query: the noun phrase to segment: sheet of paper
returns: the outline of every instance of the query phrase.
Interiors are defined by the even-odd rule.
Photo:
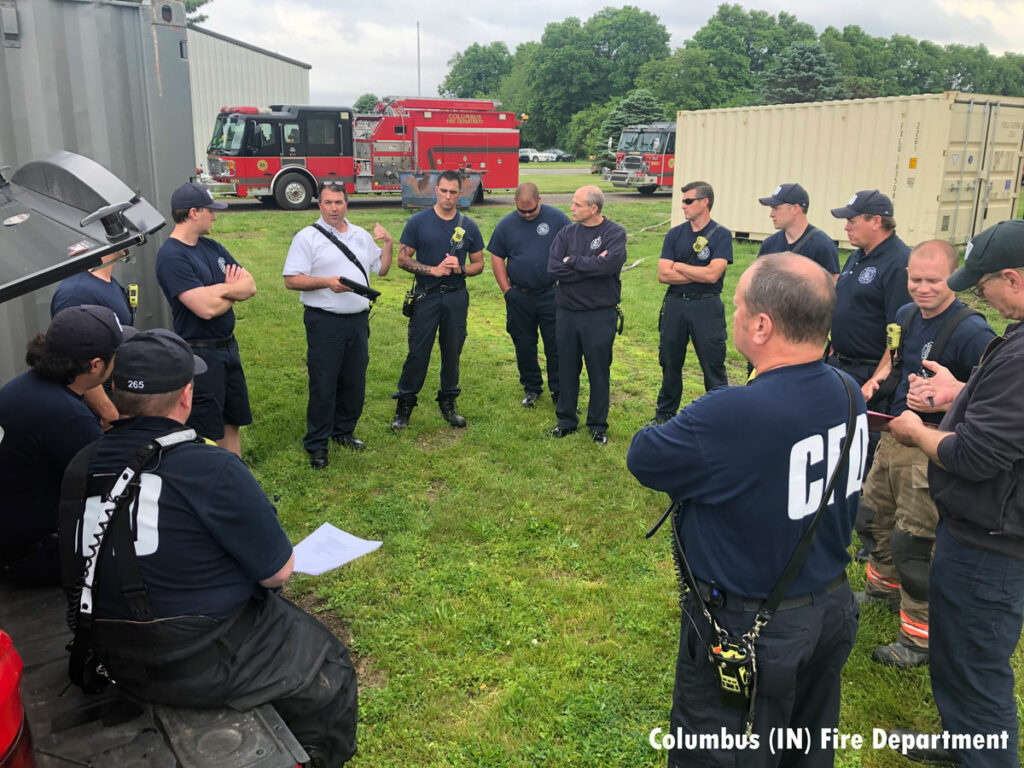
[[[380,547],[383,542],[377,541],[363,540],[337,528],[329,523],[325,523],[294,547],[295,555],[294,571],[315,575],[319,575],[339,567]]]

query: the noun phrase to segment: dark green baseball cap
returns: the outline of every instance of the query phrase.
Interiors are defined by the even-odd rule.
[[[949,277],[947,283],[952,290],[959,292],[972,287],[985,275],[1005,269],[1015,269],[1024,266],[1024,220],[1005,220],[981,232],[970,241],[966,250],[964,265]]]

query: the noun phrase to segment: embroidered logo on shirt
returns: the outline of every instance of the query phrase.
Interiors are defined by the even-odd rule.
[[[542,237],[548,234],[550,230],[549,224],[545,222],[542,222],[537,225],[536,230],[537,235]]]
[[[858,281],[862,284],[866,285],[870,283],[875,279],[877,271],[875,267],[867,267],[862,271],[858,277]]]
[[[226,274],[226,262],[223,256],[217,258],[218,265],[222,272]]]
[[[602,238],[599,236],[590,242],[590,250],[596,250],[600,248],[602,243]]]
[[[703,261],[707,261],[711,254],[710,249],[706,246],[698,253],[698,258]]]

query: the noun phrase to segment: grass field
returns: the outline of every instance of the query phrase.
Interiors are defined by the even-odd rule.
[[[639,486],[624,467],[631,435],[651,417],[661,376],[657,363],[657,316],[664,289],[656,281],[656,262],[669,217],[669,199],[606,206],[606,214],[630,232],[628,263],[643,260],[622,277],[626,332],[616,340],[608,446],[595,446],[584,434],[553,441],[542,434],[556,423],[552,404],[546,394],[532,410],[523,409],[511,342],[505,331],[503,301],[489,270],[470,281],[469,336],[462,359],[460,411],[470,421],[467,430],[452,430],[442,421],[433,398],[438,378],[437,350],[409,430],[397,436],[389,431],[395,385],[406,350],[406,322],[399,309],[410,277],[398,269],[373,284],[384,293],[373,314],[366,406],[357,432],[369,448],[358,455],[332,447],[330,468],[314,473],[301,446],[306,398],[303,330],[298,294],[284,290],[280,272],[291,237],[316,214],[252,211],[220,215],[213,232],[256,277],[260,294],[237,308],[238,331],[256,422],[243,431],[244,454],[267,493],[276,499],[282,522],[295,542],[326,521],[358,536],[383,541],[381,549],[323,577],[296,576],[290,592],[341,631],[357,659],[361,680],[358,766],[434,768],[445,766],[639,767],[665,765],[665,757],[647,744],[651,728],[667,728],[679,623],[676,586],[667,534],[645,542],[644,533],[666,504],[666,498]],[[857,645],[846,668],[840,731],[870,735],[873,727],[938,728],[925,669],[897,672],[870,662],[871,649],[896,637],[897,618],[873,605],[863,612]],[[910,766],[893,752],[865,748],[839,752],[837,766]],[[379,219],[397,238],[409,213],[394,208],[352,210],[350,219],[369,229]],[[726,304],[757,245],[737,244],[736,263],[726,272]],[[505,209],[487,206],[471,212],[487,239]],[[684,401],[703,393],[692,350],[686,366]],[[730,344],[728,366],[732,383],[742,383],[746,363]],[[863,586],[863,565],[849,568],[855,588]]]

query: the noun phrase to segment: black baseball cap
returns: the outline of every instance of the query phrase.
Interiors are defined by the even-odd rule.
[[[963,291],[975,285],[984,275],[1006,269],[1015,269],[1024,266],[1024,220],[1005,220],[983,231],[974,237],[967,246],[964,264],[946,280],[950,288],[955,291]]]
[[[805,209],[809,207],[809,197],[805,189],[800,185],[796,183],[786,183],[777,186],[770,196],[759,198],[760,205],[769,206],[773,206],[783,204],[792,204],[799,205]]]
[[[182,185],[173,192],[171,198],[171,210],[189,210],[193,208],[208,208],[218,210],[228,209],[227,203],[215,200],[211,192],[201,184],[192,182]]]
[[[876,189],[858,191],[849,201],[846,206],[830,210],[833,216],[842,219],[848,219],[860,214],[889,216],[893,216],[893,204],[889,197]]]
[[[90,360],[97,357],[105,358],[117,351],[127,334],[113,311],[106,307],[97,305],[81,305],[66,308],[55,315],[46,332],[45,338],[48,351],[57,356],[73,360]]]
[[[121,346],[116,357],[112,379],[115,387],[120,390],[142,394],[156,394],[175,391],[185,386],[197,375],[204,373],[207,369],[205,362],[194,354],[187,343],[171,331],[164,329],[155,329],[136,333]]]

